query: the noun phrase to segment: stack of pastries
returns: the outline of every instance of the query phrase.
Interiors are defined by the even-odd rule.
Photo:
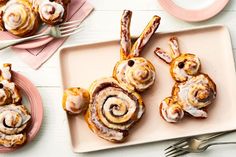
[[[139,93],[149,89],[154,84],[156,75],[155,69],[151,62],[144,58],[140,57],[140,53],[151,37],[154,34],[160,23],[160,17],[154,16],[148,24],[140,36],[136,41],[133,46],[131,46],[130,27],[132,12],[128,10],[124,10],[121,21],[120,59],[116,64],[114,68],[112,77],[107,77],[95,80],[87,91],[85,89],[81,90],[78,88],[70,88],[65,90],[62,103],[65,110],[69,113],[85,113],[85,119],[90,129],[100,137],[108,141],[115,142],[122,142],[126,140],[130,129],[141,119],[145,111],[144,103],[140,94]],[[89,97],[86,95],[89,93]],[[86,105],[87,109],[84,109]]]
[[[19,91],[15,84],[12,80],[12,76],[11,65],[9,64],[4,64],[1,70],[0,71],[0,145],[7,147],[13,147],[21,145],[25,143],[26,141],[27,136],[25,130],[29,124],[31,117],[30,113],[29,112],[25,106],[21,104],[21,96]]]
[[[67,7],[70,2],[70,0],[4,0],[0,2],[1,9],[0,10],[0,30],[4,30],[16,36],[22,37],[29,36],[37,32],[42,22],[47,24],[50,25],[56,25],[61,23],[65,20],[67,12]]]

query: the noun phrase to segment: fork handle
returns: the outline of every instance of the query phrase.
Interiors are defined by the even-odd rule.
[[[216,143],[211,143],[204,146],[205,150],[206,149],[211,146],[218,145],[231,144],[236,144],[236,142],[214,142]]]
[[[45,33],[39,34],[32,36],[24,38],[19,39],[9,40],[0,41],[0,50],[1,50],[10,46],[14,45],[27,41],[35,39],[41,37],[47,36],[50,34],[47,32]]]
[[[222,132],[214,134],[213,134],[200,137],[197,139],[200,139],[204,142],[206,142],[217,137],[224,135],[228,133],[231,133],[229,132]]]

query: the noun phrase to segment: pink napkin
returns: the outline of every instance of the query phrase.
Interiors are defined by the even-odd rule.
[[[51,57],[65,41],[68,38],[63,38],[59,39],[55,39],[47,44],[43,46],[37,48],[31,49],[19,49],[13,48],[15,53],[21,57],[24,62],[34,69],[37,69]],[[71,0],[71,2],[69,5],[68,17],[69,21],[78,20],[84,20],[90,13],[93,9],[93,7],[88,1],[84,0]],[[9,33],[4,32],[0,32],[0,40],[13,39],[15,39],[11,36],[9,36]]]

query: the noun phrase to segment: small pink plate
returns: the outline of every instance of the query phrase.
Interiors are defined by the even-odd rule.
[[[27,132],[27,140],[26,144],[33,140],[33,139],[39,131],[40,128],[42,123],[43,117],[43,107],[41,97],[37,89],[32,83],[30,83],[32,82],[22,75],[16,72],[13,72],[13,80],[17,86],[19,88],[23,98],[23,103],[26,102],[28,103],[24,104],[29,110],[31,114],[31,125],[28,127]],[[22,147],[22,146],[19,147],[9,148],[2,146],[0,146],[0,153],[12,152],[13,151]]]
[[[179,0],[158,0],[160,5],[169,13],[174,16],[180,19],[191,22],[194,22],[206,20],[214,16],[220,12],[226,5],[229,1],[230,0],[191,0],[189,1],[185,0],[186,2]]]

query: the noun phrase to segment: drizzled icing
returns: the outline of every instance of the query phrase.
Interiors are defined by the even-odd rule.
[[[92,96],[91,102],[87,111],[87,121],[91,129],[100,137],[110,141],[117,142],[123,141],[128,134],[128,130],[141,118],[144,112],[144,107],[142,101],[138,100],[140,96],[133,93],[129,93],[125,90],[120,87],[117,81],[112,78],[103,78],[105,79],[98,80],[93,83],[90,89],[90,92]]]
[[[142,49],[146,44],[154,33],[158,27],[160,23],[160,17],[156,16],[155,15],[151,21],[150,21],[148,25],[144,30],[140,36],[135,43],[132,49],[132,56],[137,57],[138,57],[140,52]]]
[[[28,112],[26,108],[22,105],[17,106],[13,104],[9,105],[8,105],[0,107],[0,131],[5,134],[12,135],[19,133],[24,130],[27,125],[27,123],[30,119],[31,117]]]
[[[173,78],[177,81],[185,81],[190,78],[194,75],[197,74],[200,68],[200,62],[199,58],[192,54],[184,54],[179,57],[175,59],[171,65],[171,70]],[[179,63],[183,63],[183,67],[180,68],[179,65]]]
[[[114,74],[117,79],[119,83],[127,88],[132,90],[143,91],[150,87],[150,86],[154,84],[155,80],[155,70],[152,64],[144,58],[139,57],[137,58],[133,58],[129,60],[125,60],[117,63],[118,64],[117,66],[114,70]],[[129,65],[129,61],[131,60],[135,63],[131,66]]]
[[[183,83],[178,84],[177,88],[178,88],[179,91],[177,93],[178,101],[183,105],[183,109],[187,112],[196,117],[207,117],[207,113],[203,110],[199,109],[205,107],[212,103],[216,96],[216,91],[214,83],[207,77],[206,76],[206,75],[201,74],[199,75],[191,78],[187,81]],[[204,101],[200,101],[195,97],[195,93],[200,90],[202,90],[203,89],[209,91],[209,99],[207,99]],[[193,93],[190,91],[194,90],[197,91]]]
[[[162,102],[160,107],[161,109],[161,113],[163,117],[167,122],[171,122],[173,123],[177,122],[183,118],[184,114],[184,112],[181,106],[177,104],[167,104],[166,99],[170,99],[172,98],[167,98],[163,101]]]
[[[24,143],[25,139],[26,141],[26,136],[23,134],[7,135],[0,132],[0,144],[6,147],[11,147],[15,145]]]
[[[44,20],[48,20],[49,22],[50,23],[61,22],[63,21],[62,16],[63,18],[65,10],[62,4],[61,4],[54,2],[48,1],[50,0],[46,0],[42,2],[39,7],[39,11],[40,17]]]
[[[11,70],[9,66],[5,66],[7,67],[2,67],[1,72],[2,77],[3,75],[3,79],[8,80],[12,79],[11,78]]]
[[[10,0],[6,5],[4,9],[3,19],[5,28],[10,32],[14,34],[15,35],[21,35],[25,33],[31,32],[34,28],[36,20],[37,21],[36,17],[36,13],[32,10],[31,5],[31,3],[26,1],[20,0]]]
[[[20,97],[19,92],[16,87],[14,82],[10,82],[6,80],[4,80],[0,82],[4,87],[5,88],[7,88],[10,92],[12,99],[12,103],[15,103],[19,101]]]

